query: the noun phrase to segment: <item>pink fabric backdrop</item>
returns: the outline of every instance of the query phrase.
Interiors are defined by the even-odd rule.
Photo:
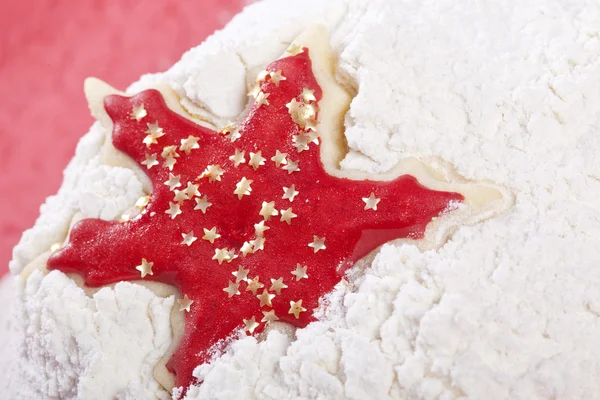
[[[88,76],[97,76],[120,88],[124,88],[143,73],[164,70],[179,58],[182,52],[201,41],[214,30],[223,26],[248,1],[240,0],[32,0],[28,1],[3,1],[0,5],[0,118],[0,155],[2,162],[0,171],[0,276],[7,270],[13,246],[18,242],[21,232],[33,224],[45,197],[56,192],[62,179],[62,171],[73,154],[76,142],[93,121],[89,114],[82,90],[83,79]]]

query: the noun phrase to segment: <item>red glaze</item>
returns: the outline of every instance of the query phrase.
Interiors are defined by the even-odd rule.
[[[140,280],[140,272],[135,269],[143,258],[154,263],[153,274],[143,278],[173,285],[194,301],[186,317],[184,338],[167,366],[177,375],[177,385],[186,387],[193,383],[192,370],[209,359],[209,350],[244,327],[242,320],[255,317],[258,322],[271,307],[263,307],[244,281],[240,282],[240,294],[231,298],[223,291],[240,265],[249,270],[249,278],[258,277],[268,290],[272,279],[282,278],[288,287],[272,300],[273,309],[280,320],[301,328],[311,322],[320,297],[332,290],[352,263],[387,241],[397,238],[421,238],[428,223],[447,209],[450,202],[463,201],[461,194],[428,190],[407,174],[391,182],[357,181],[335,178],[327,174],[320,159],[319,146],[311,143],[310,149],[299,153],[292,143],[292,137],[301,131],[291,118],[285,105],[299,96],[304,88],[312,89],[318,101],[323,95],[312,72],[311,62],[306,49],[302,54],[274,61],[267,71],[281,71],[286,78],[277,85],[268,79],[260,85],[270,104],[257,107],[256,101],[240,125],[241,138],[234,142],[171,111],[158,91],[148,90],[129,98],[115,95],[105,98],[105,108],[114,123],[113,140],[115,147],[140,163],[145,160],[145,154],[156,154],[161,164],[148,169],[141,165],[154,185],[149,204],[139,216],[125,223],[88,218],[73,226],[69,242],[49,259],[48,268],[83,274],[87,285],[98,286],[120,281]],[[169,174],[160,155],[164,146],[177,145],[190,135],[199,137],[199,147],[187,155],[181,150],[172,173],[181,176],[182,190],[190,182],[200,184],[199,190],[212,204],[205,214],[195,209],[195,200],[182,201],[182,214],[173,219],[165,213],[175,194],[164,184]],[[275,201],[277,211],[291,208],[297,216],[289,225],[275,216],[265,223],[270,229],[265,232],[265,248],[244,257],[239,250],[244,242],[254,239],[254,225],[264,219],[259,213],[263,201]],[[148,149],[142,142],[148,124],[157,121],[166,134]],[[288,154],[287,160],[299,161],[300,172],[289,173],[270,160],[277,150]],[[209,164],[219,164],[225,172],[221,181],[209,182],[207,178],[195,180]],[[212,259],[216,248],[234,248],[239,258],[220,264]],[[242,177],[253,180],[251,195],[239,199],[233,192]],[[248,165],[249,152],[260,151],[266,160],[256,171]],[[289,313],[290,301],[300,301],[307,310],[297,319]],[[140,121],[130,118],[132,107],[143,103],[148,115]],[[214,227],[221,236],[214,244],[202,239],[204,229]],[[291,273],[299,262],[307,267],[308,278],[297,281]],[[366,197],[372,192],[381,200],[376,210],[364,210]],[[236,149],[245,151],[245,163],[236,168],[229,159]],[[307,245],[313,241],[313,235],[325,238],[326,249],[316,252]],[[282,198],[284,186],[289,187],[293,184],[299,193],[292,202]],[[192,231],[198,239],[190,246],[181,243],[183,234]],[[262,322],[255,332],[265,329]]]

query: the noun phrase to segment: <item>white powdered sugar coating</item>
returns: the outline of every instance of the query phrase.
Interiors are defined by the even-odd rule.
[[[194,371],[204,384],[190,388],[185,399],[592,399],[600,393],[600,168],[597,158],[600,148],[600,3],[582,0],[482,1],[477,2],[372,0],[325,1],[268,0],[252,5],[166,73],[145,76],[130,89],[135,91],[168,80],[183,98],[183,104],[219,125],[239,111],[248,89],[242,84],[281,53],[300,31],[319,21],[329,26],[339,80],[356,94],[346,118],[346,134],[350,151],[341,166],[372,172],[386,171],[406,156],[443,160],[466,179],[492,182],[513,192],[516,202],[511,209],[484,222],[459,228],[440,249],[422,252],[412,245],[385,245],[366,269],[352,272],[351,286],[337,285],[319,321],[297,331],[293,338],[272,330],[263,341],[249,337],[233,343],[225,355]],[[135,284],[123,283],[88,298],[73,282],[57,271],[45,276],[35,271],[25,285],[20,314],[27,344],[21,363],[23,393],[37,393],[37,397],[138,399],[165,396],[152,377],[152,368],[171,340],[169,313],[173,297],[164,299]],[[34,228],[24,234],[10,267],[17,273],[63,237],[74,214],[110,219],[129,208],[145,188],[138,173],[101,165],[99,151],[106,134],[96,124],[81,142],[58,195],[48,200]],[[217,87],[211,87],[203,72],[213,68],[206,60],[227,65]],[[37,398],[28,394],[13,398]]]

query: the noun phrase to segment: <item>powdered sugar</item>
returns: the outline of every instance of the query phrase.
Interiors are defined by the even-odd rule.
[[[600,151],[600,6],[592,2],[548,0],[462,3],[451,1],[317,1],[267,0],[250,7],[166,73],[144,77],[130,89],[139,90],[159,81],[169,81],[189,105],[205,111],[217,126],[237,112],[245,97],[241,64],[247,80],[278,55],[299,32],[318,20],[330,27],[339,80],[357,94],[345,119],[350,152],[341,165],[369,172],[386,171],[407,155],[450,163],[465,179],[489,181],[509,189],[515,196],[515,205],[503,214],[473,226],[461,227],[441,249],[422,252],[412,245],[385,245],[372,262],[352,272],[349,286],[341,282],[322,311],[321,320],[289,336],[274,329],[262,340],[248,337],[233,343],[227,353],[209,365],[199,366],[194,373],[204,384],[190,389],[186,398],[454,399],[459,398],[514,399],[590,399],[600,393],[600,267],[600,165],[595,158]],[[160,392],[150,372],[170,341],[169,312],[173,298],[163,299],[136,285],[122,284],[89,297],[57,271],[45,277],[36,271],[27,282],[22,313],[28,346],[23,368],[30,371],[23,387],[39,388],[41,397],[93,398],[110,383],[111,395],[144,399]],[[75,212],[109,219],[127,209],[143,191],[144,183],[120,167],[100,166],[100,148],[106,135],[96,124],[79,145],[77,156],[67,170],[62,190],[43,207],[40,219],[15,250],[12,271],[18,272],[62,238]],[[207,57],[231,59],[230,79],[219,83],[231,102],[209,88],[201,71]],[[128,367],[116,372],[117,359]],[[89,195],[99,202],[93,207]]]

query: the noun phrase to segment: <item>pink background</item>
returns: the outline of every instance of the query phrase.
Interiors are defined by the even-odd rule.
[[[39,212],[39,206],[47,196],[56,192],[62,180],[62,171],[73,154],[77,141],[93,121],[89,114],[82,90],[83,79],[88,76],[100,77],[118,88],[124,88],[143,73],[164,70],[177,60],[185,50],[199,43],[214,30],[222,27],[248,0],[29,0],[25,1],[2,1],[0,7],[0,138],[0,275],[7,271],[12,249],[19,239],[21,232],[32,225]]]

